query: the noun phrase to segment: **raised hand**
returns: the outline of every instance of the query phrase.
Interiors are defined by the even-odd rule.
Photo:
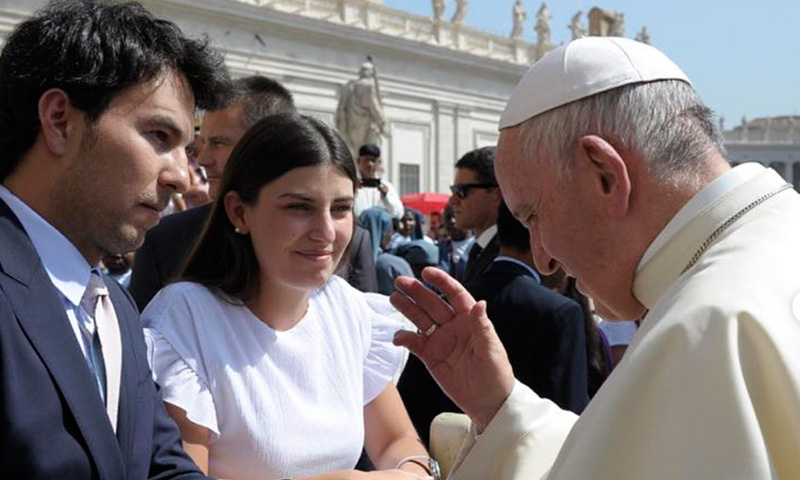
[[[396,345],[404,346],[421,359],[446,394],[472,419],[479,431],[483,430],[499,409],[512,390],[514,383],[514,376],[504,348],[486,314],[486,304],[482,301],[477,303],[464,287],[446,273],[436,268],[429,267],[422,272],[423,279],[441,291],[450,303],[444,300],[417,280],[409,277],[399,277],[396,282],[398,290],[390,296],[392,304],[419,328],[419,332],[399,331],[393,340]]]

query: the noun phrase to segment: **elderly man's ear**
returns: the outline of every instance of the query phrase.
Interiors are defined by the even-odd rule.
[[[575,161],[580,164],[575,166],[572,173],[583,175],[585,184],[581,185],[582,188],[588,188],[587,192],[593,196],[598,206],[612,218],[618,218],[623,216],[628,212],[631,190],[631,182],[628,166],[618,150],[603,138],[593,135],[586,135],[579,140],[579,146]]]

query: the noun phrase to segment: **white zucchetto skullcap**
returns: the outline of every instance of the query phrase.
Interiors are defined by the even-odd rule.
[[[551,50],[527,71],[511,96],[500,120],[499,129],[511,127],[542,113],[580,99],[619,87],[631,84],[673,79],[692,84],[683,71],[663,53],[653,47],[631,39],[616,37],[587,37],[575,40]]]

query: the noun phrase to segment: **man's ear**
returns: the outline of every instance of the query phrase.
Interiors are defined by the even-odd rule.
[[[579,140],[579,153],[576,160],[587,164],[578,166],[583,172],[587,172],[590,192],[602,203],[604,209],[613,217],[621,217],[627,213],[629,206],[631,191],[631,182],[627,166],[619,151],[604,139],[594,135],[586,135]]]
[[[39,100],[38,107],[39,116],[43,139],[48,149],[56,156],[62,156],[67,153],[70,135],[74,135],[75,129],[74,123],[77,114],[85,115],[73,106],[67,93],[57,88],[53,88],[43,93]]]
[[[502,192],[500,188],[501,187],[495,187],[491,192],[492,197],[496,208],[499,208],[503,200]]]
[[[244,203],[238,193],[234,191],[229,191],[224,195],[223,200],[226,214],[229,220],[237,231],[237,233],[243,234],[247,234],[249,231],[247,224],[245,212]]]

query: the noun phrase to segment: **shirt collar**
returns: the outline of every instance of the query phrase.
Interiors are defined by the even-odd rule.
[[[502,261],[514,263],[521,266],[526,269],[537,282],[537,283],[541,283],[540,276],[538,272],[533,268],[529,265],[519,260],[509,256],[499,255],[494,260],[494,262],[498,262]]]
[[[4,186],[0,184],[0,197],[9,207],[19,220],[32,242],[52,283],[74,306],[78,306],[89,282],[91,271],[91,266],[73,244],[59,231]]]
[[[475,237],[471,235],[462,240],[458,241],[450,239],[450,242],[454,249],[471,244],[471,243],[475,242]]]
[[[725,232],[735,219],[774,195],[791,187],[776,171],[756,165],[754,170],[752,167],[744,168],[747,179],[733,188],[721,188],[726,191],[710,204],[695,202],[698,196],[692,199],[684,208],[698,213],[686,222],[681,222],[680,230],[674,230],[673,220],[677,223],[685,212],[683,208],[658,236],[666,235],[654,242],[658,246],[647,256],[642,258],[637,268],[633,284],[633,295],[647,308],[652,311],[654,307],[664,296],[670,287],[695,263],[702,265],[693,268],[703,268],[704,262],[715,262],[714,257],[703,259],[702,254],[707,248],[726,237]]]
[[[764,171],[764,167],[757,163],[745,163],[734,168],[714,180],[707,185],[688,202],[682,208],[669,222],[650,245],[639,263],[639,267],[648,263],[652,258],[670,239],[693,219],[710,207],[726,194]]]
[[[485,249],[495,235],[497,230],[496,224],[488,228],[482,232],[480,236],[477,237],[476,242],[483,249]]]

